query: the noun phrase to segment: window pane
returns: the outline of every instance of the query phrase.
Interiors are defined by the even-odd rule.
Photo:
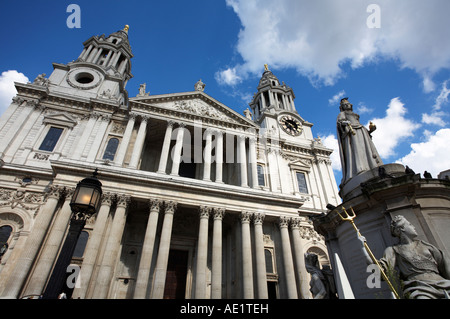
[[[297,172],[297,177],[299,192],[302,193],[308,193],[308,190],[305,175],[304,173]]]
[[[258,181],[259,186],[265,186],[264,171],[263,167],[261,165],[257,165],[257,169]]]
[[[266,272],[269,273],[274,273],[273,266],[272,253],[267,249],[265,249],[265,254]]]
[[[51,127],[38,150],[40,150],[52,152],[58,141],[64,129],[55,127]]]
[[[108,142],[105,152],[103,156],[103,159],[112,160],[110,161],[114,160],[115,155],[119,142],[120,141],[116,138],[111,138]]]

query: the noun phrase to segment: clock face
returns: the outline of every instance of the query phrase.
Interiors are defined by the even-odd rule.
[[[287,115],[284,116],[283,116],[279,119],[279,123],[284,131],[289,134],[293,136],[298,136],[300,135],[302,131],[301,124],[299,120],[291,116]]]

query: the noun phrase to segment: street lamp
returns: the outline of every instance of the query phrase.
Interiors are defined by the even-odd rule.
[[[77,185],[72,197],[70,204],[72,212],[69,229],[68,233],[43,296],[44,299],[56,299],[58,295],[62,292],[65,282],[67,272],[67,268],[70,264],[79,236],[86,223],[86,220],[98,211],[101,202],[102,188],[102,183],[97,179],[98,171],[96,168],[92,176],[81,180]]]

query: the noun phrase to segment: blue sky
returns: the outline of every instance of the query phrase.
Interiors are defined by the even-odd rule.
[[[450,75],[450,41],[448,35],[450,28],[450,0],[316,0],[208,0],[186,1],[176,0],[154,1],[54,1],[1,1],[0,6],[0,36],[2,43],[0,54],[0,113],[7,107],[14,92],[12,81],[33,80],[39,73],[52,73],[52,62],[67,63],[77,58],[83,49],[82,43],[93,35],[110,34],[130,24],[129,37],[133,53],[132,66],[133,77],[126,86],[130,96],[136,96],[140,83],[146,83],[151,94],[159,94],[192,91],[197,80],[201,79],[206,85],[205,92],[226,105],[241,113],[247,106],[257,86],[266,62],[274,74],[295,91],[297,112],[306,120],[314,123],[313,132],[315,136],[320,136],[326,145],[337,150],[333,158],[338,185],[340,177],[335,124],[341,97],[348,97],[363,124],[374,121],[378,128],[373,135],[376,146],[385,163],[400,161],[408,165],[417,172],[429,171],[435,176],[441,171],[450,169],[449,143],[450,139],[449,111]],[[65,11],[72,2],[81,8],[81,28],[68,28],[66,21],[70,13]],[[370,28],[367,21],[375,23],[376,28]]]

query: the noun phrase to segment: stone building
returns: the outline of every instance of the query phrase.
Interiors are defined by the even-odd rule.
[[[324,147],[319,138],[313,138],[312,125],[297,113],[292,89],[281,83],[266,65],[249,109],[241,115],[204,92],[205,84],[198,80],[192,92],[151,95],[142,84],[136,97],[129,98],[125,87],[131,77],[131,53],[127,27],[110,35],[94,36],[83,43],[84,49],[75,61],[65,64],[53,63],[54,70],[50,76],[40,75],[31,84],[16,83],[17,94],[0,120],[0,239],[3,245],[0,268],[0,296],[4,298],[36,298],[44,292],[65,238],[71,214],[69,203],[76,184],[97,169],[104,193],[99,211],[88,220],[79,238],[68,274],[79,280],[67,282],[66,293],[75,298],[309,298],[309,276],[305,269],[303,253],[313,252],[319,255],[322,264],[330,264],[323,238],[315,232],[308,216],[325,212],[327,203],[338,205],[339,197],[330,161],[331,150]]]

